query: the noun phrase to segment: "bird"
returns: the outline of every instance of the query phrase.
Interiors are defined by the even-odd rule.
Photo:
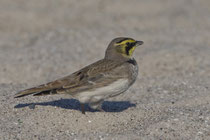
[[[127,90],[135,82],[138,75],[138,65],[136,61],[133,56],[133,53],[136,48],[144,43],[143,41],[138,41],[128,37],[117,37],[110,42],[105,52],[105,56],[104,58],[93,63],[65,77],[57,79],[57,80],[18,92],[15,96],[15,98],[23,97],[31,94],[34,96],[50,95],[57,94],[68,94],[72,98],[77,99],[80,103],[81,110],[82,114],[85,114],[85,104],[88,104],[91,108],[96,110],[103,111],[102,106],[103,101],[109,98],[119,95]]]

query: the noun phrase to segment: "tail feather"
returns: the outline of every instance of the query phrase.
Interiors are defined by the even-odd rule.
[[[32,89],[28,89],[18,92],[19,93],[15,94],[15,98],[18,98],[26,96],[31,94],[43,92],[47,90],[48,90],[50,89],[36,88],[30,88]]]
[[[51,94],[57,94],[56,90],[47,90],[49,91],[45,91],[33,94],[33,96],[38,96],[51,95],[49,94],[53,95]]]
[[[20,92],[16,94],[14,98],[18,98],[23,97],[34,93],[24,93]]]

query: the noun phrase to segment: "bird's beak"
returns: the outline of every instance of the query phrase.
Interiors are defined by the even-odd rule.
[[[142,45],[144,42],[142,41],[136,41],[136,46]]]

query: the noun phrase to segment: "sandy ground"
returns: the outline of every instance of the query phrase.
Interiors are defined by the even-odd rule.
[[[210,135],[210,15],[210,0],[115,0],[78,0],[0,0],[0,111],[0,139],[4,140],[13,139],[115,139],[209,139]],[[81,114],[78,101],[64,96],[52,96],[38,97],[28,96],[24,98],[14,99],[14,94],[20,90],[51,81],[69,74],[105,56],[104,52],[109,42],[114,38],[119,36],[127,36],[144,41],[146,43],[136,50],[134,55],[139,65],[139,77],[131,89],[124,94],[104,102],[103,107],[106,112],[94,112],[90,110],[85,115]],[[31,104],[36,104],[35,109],[31,109]]]

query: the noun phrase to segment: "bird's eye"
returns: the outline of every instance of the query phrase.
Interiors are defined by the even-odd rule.
[[[129,46],[130,44],[131,43],[127,42],[126,45]]]

